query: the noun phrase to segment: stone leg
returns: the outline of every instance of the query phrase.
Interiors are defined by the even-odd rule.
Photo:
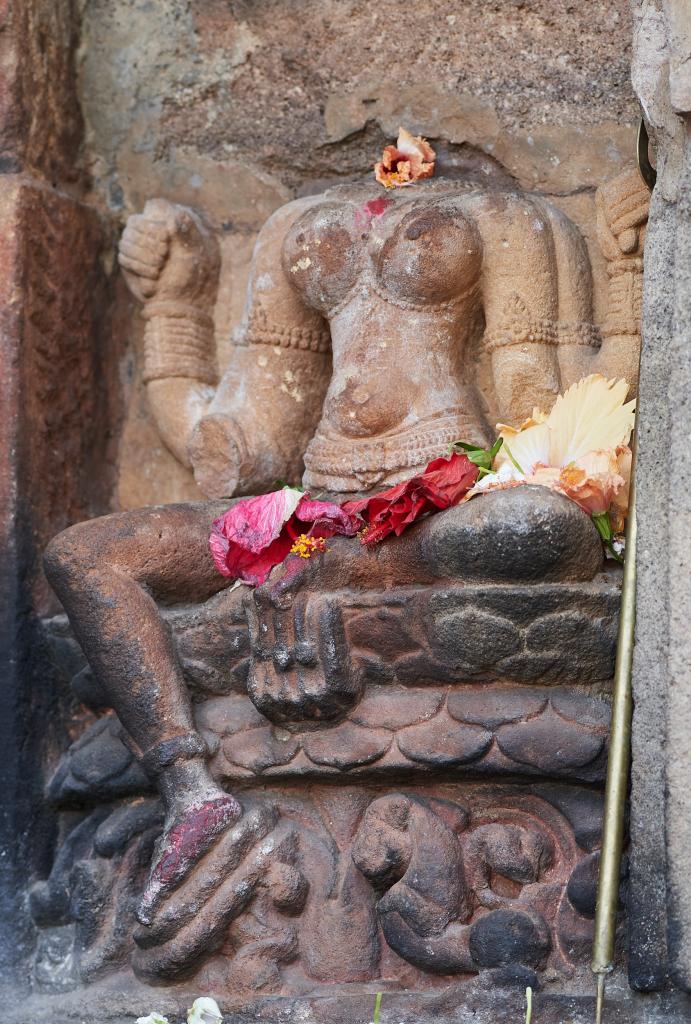
[[[206,767],[207,746],[194,727],[189,699],[170,632],[161,619],[156,602],[201,601],[229,584],[215,570],[207,547],[211,521],[223,511],[228,503],[206,503],[195,505],[164,506],[112,515],[73,526],[52,540],[45,554],[46,573],[63,604],[89,661],[147,773],[156,779],[167,810],[166,827],[154,860],[150,882],[139,915],[145,924],[162,896],[184,878],[191,867],[241,811],[236,801],[213,782]]]

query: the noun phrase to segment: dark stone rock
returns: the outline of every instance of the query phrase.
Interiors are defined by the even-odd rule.
[[[519,650],[521,645],[520,634],[510,620],[488,614],[482,610],[468,606],[455,612],[450,612],[434,620],[429,627],[433,648],[438,657],[462,670],[475,671],[488,668]]]
[[[490,912],[478,920],[471,929],[469,944],[471,954],[475,962],[482,967],[493,967],[513,963],[520,963],[538,967],[543,964],[550,950],[550,942],[545,930],[537,924],[535,920],[523,912],[503,909]]]
[[[507,725],[500,728],[497,734],[498,744],[503,753],[513,760],[539,769],[547,774],[558,774],[590,764],[601,751],[604,743],[604,737],[573,723],[567,722],[548,708],[536,719],[513,725]]]
[[[547,703],[549,693],[541,690],[513,687],[499,689],[477,688],[451,691],[447,701],[447,708],[452,717],[460,721],[476,724],[493,730],[503,724],[534,716],[542,710]]]
[[[537,787],[536,792],[560,811],[572,825],[575,840],[582,849],[592,851],[601,842],[603,809],[603,793],[591,790],[568,786]]]
[[[122,741],[120,727],[115,716],[109,715],[95,722],[63,756],[48,787],[47,797],[56,804],[67,804],[85,799],[107,801],[148,792],[152,787],[151,782]]]
[[[590,613],[566,610],[538,618],[527,627],[525,637],[526,647],[531,654],[551,653],[567,673],[575,661],[578,673],[583,681],[607,680],[613,674],[616,643],[616,620],[609,618],[593,618]]]
[[[398,734],[397,741],[401,751],[414,761],[437,767],[458,765],[475,760],[487,751],[492,741],[492,733],[474,726],[462,725],[450,719],[445,712],[430,721],[404,729]]]
[[[372,763],[384,755],[392,743],[391,734],[385,730],[367,729],[347,722],[333,729],[305,735],[303,742],[303,747],[308,757],[316,764],[334,767],[344,770]]]
[[[109,858],[124,851],[133,837],[151,828],[161,829],[164,817],[162,804],[156,800],[139,800],[116,809],[107,819],[100,824],[94,838],[94,849],[102,857]]]
[[[576,866],[571,874],[567,887],[567,895],[573,907],[583,916],[591,919],[595,917],[600,856],[599,851],[587,856]]]
[[[443,577],[513,582],[519,581],[590,580],[601,570],[603,562],[602,545],[596,530],[588,516],[569,499],[541,487],[523,486],[493,492],[441,513],[425,523],[423,545],[431,570]]]

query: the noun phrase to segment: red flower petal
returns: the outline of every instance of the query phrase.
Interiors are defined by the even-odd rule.
[[[309,494],[304,494],[296,509],[294,517],[299,523],[312,524],[311,530],[297,532],[308,532],[311,536],[328,537],[338,535],[354,536],[360,527],[359,520],[335,503],[311,499]]]
[[[393,532],[398,536],[410,525],[426,514],[450,507],[458,503],[476,481],[479,469],[465,455],[454,454],[449,458],[440,458],[432,461],[421,474],[369,498],[345,503],[343,509],[351,515],[359,515],[369,527],[363,537],[363,543],[370,544],[377,543]]]
[[[293,488],[285,487],[277,491],[243,500],[236,503],[214,523],[214,530],[218,526],[223,535],[229,542],[233,542],[250,551],[258,553],[279,536],[285,524],[291,517],[303,497],[303,492]]]

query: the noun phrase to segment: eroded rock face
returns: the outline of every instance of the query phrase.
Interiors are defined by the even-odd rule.
[[[79,920],[75,951],[82,978],[95,978],[130,959],[139,978],[152,982],[211,984],[241,1000],[267,993],[294,995],[316,983],[339,986],[375,980],[433,990],[438,975],[478,976],[491,986],[499,968],[532,985],[543,970],[568,980],[587,956],[594,895],[593,851],[598,845],[609,708],[602,691],[611,675],[618,603],[618,573],[603,572],[595,537],[590,582],[571,579],[567,560],[558,582],[518,582],[486,580],[444,581],[383,591],[377,575],[365,589],[367,553],[352,588],[338,558],[341,588],[327,591],[328,565],[312,574],[291,604],[282,598],[283,615],[309,623],[311,646],[329,651],[353,683],[352,697],[329,722],[329,690],[336,683],[322,660],[314,663],[327,701],[321,721],[312,716],[317,688],[265,707],[248,683],[256,658],[271,665],[271,651],[260,625],[269,605],[257,591],[258,618],[249,630],[243,609],[253,595],[234,588],[201,604],[163,611],[188,685],[195,695],[194,720],[210,754],[212,776],[239,795],[244,813],[159,907],[149,925],[135,925],[134,912],[163,814],[113,715],[98,721],[65,756],[49,787],[50,798],[65,811],[92,806],[70,833],[50,878],[32,891],[33,914],[44,928]],[[105,702],[62,618],[45,626],[62,664],[96,708]],[[339,619],[309,612],[303,603],[339,608]],[[413,550],[435,525],[432,520],[410,532]],[[481,499],[509,504],[516,491]],[[286,646],[286,625],[269,634]],[[561,508],[562,499],[544,492],[544,500]],[[279,664],[287,680],[292,670],[284,658]],[[457,522],[459,509],[440,515]]]

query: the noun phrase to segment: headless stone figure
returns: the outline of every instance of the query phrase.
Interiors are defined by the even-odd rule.
[[[247,306],[230,366],[218,385],[212,321],[221,259],[215,238],[196,212],[156,199],[141,214],[130,218],[120,246],[120,262],[131,290],[142,301],[146,327],[144,378],[161,437],[210,499],[270,490],[278,478],[332,495],[349,496],[383,488],[418,472],[457,438],[485,443],[491,436],[474,374],[482,347],[489,353],[495,400],[502,420],[519,424],[536,405],[548,410],[559,391],[591,371],[626,378],[634,391],[638,356],[642,247],[648,200],[647,188],[629,173],[598,191],[598,233],[610,276],[610,305],[602,330],[593,324],[591,269],[585,244],[575,225],[542,198],[469,181],[432,180],[387,194],[375,183],[345,186],[285,205],[266,222],[255,247]],[[241,812],[238,803],[211,779],[172,641],[158,613],[157,602],[202,600],[229,584],[214,569],[207,547],[210,522],[228,506],[226,500],[124,512],[72,527],[53,540],[46,554],[46,571],[71,620],[75,633],[145,768],[158,782],[168,818],[139,916],[146,924],[165,895]],[[434,561],[424,543],[426,524],[413,535],[369,552],[355,542],[336,541],[317,566],[305,570],[312,589],[330,579],[355,587],[409,585],[434,579]],[[284,585],[279,570],[255,596],[249,627],[257,638],[257,615],[284,610],[300,587],[300,574]],[[273,667],[262,692],[287,689]],[[300,671],[325,674],[312,653]],[[327,697],[329,673],[316,685]],[[265,707],[286,706],[275,694]]]

